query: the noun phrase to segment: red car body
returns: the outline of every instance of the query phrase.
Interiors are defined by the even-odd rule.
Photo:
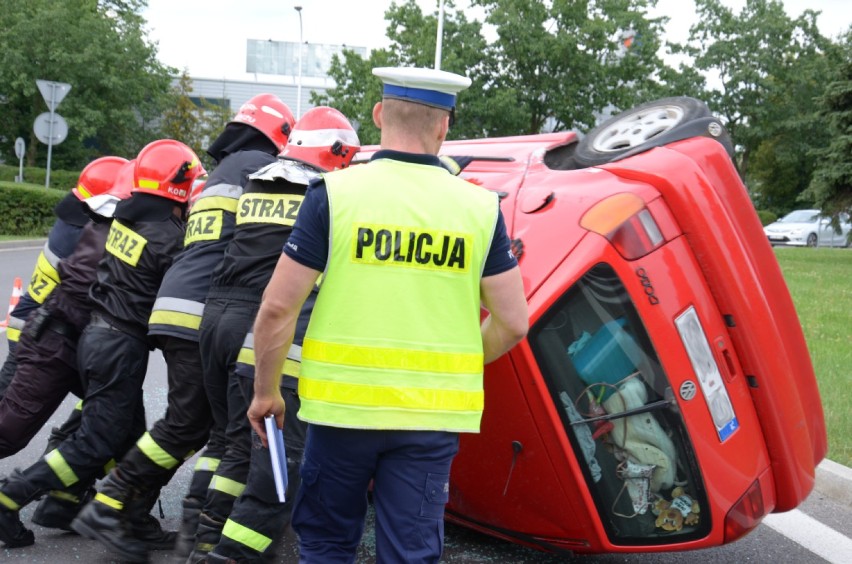
[[[440,153],[472,159],[460,176],[501,194],[501,206],[511,239],[523,243],[519,261],[529,307],[530,333],[524,341],[485,370],[485,409],[480,434],[464,434],[452,470],[446,519],[491,535],[550,552],[643,552],[697,549],[729,543],[751,531],[766,514],[796,508],[813,488],[816,467],[828,449],[820,396],[803,333],[782,273],[731,158],[722,144],[708,137],[689,137],[593,167],[564,166],[578,140],[573,132],[446,142]]]

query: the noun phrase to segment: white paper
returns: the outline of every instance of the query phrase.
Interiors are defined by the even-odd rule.
[[[273,416],[267,416],[265,419],[265,426],[269,448],[271,462],[277,495],[280,503],[286,502],[286,491],[288,482],[286,453],[283,436],[283,431],[277,427],[277,422]]]

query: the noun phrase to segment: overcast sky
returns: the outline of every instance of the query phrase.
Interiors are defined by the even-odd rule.
[[[300,41],[299,14],[294,8],[301,5],[302,39],[310,43],[342,44],[366,47],[370,49],[386,46],[384,13],[391,0],[238,0],[148,0],[149,7],[143,13],[148,21],[149,37],[158,43],[160,60],[167,65],[188,70],[192,77],[242,79],[248,76],[245,71],[246,39],[269,39],[279,41]],[[822,12],[817,22],[823,34],[836,37],[852,23],[852,0],[783,0],[788,15],[795,18],[808,8]],[[669,39],[673,41],[685,41],[690,26],[696,21],[693,2],[689,0],[658,0],[657,13],[670,16]],[[424,12],[431,13],[436,10],[438,0],[417,0]],[[746,0],[722,0],[738,13]],[[462,8],[468,4],[467,0],[457,0],[456,5]],[[468,10],[469,17],[477,17],[477,10]]]

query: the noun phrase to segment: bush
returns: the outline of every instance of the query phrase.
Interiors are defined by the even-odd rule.
[[[59,190],[67,191],[76,186],[80,171],[51,170],[50,179],[50,188],[61,189]],[[29,167],[24,167],[23,174],[25,183],[39,185],[44,187],[46,172],[45,168]],[[0,182],[4,181],[14,183],[15,178],[19,173],[19,166],[0,165]]]
[[[766,210],[757,210],[758,216],[763,226],[765,226],[776,221],[779,217],[774,212]]]
[[[23,236],[46,237],[56,218],[53,211],[57,203],[68,194],[68,190],[47,189],[35,185],[0,181],[0,234],[6,235]]]

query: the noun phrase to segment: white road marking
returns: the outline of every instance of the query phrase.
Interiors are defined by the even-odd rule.
[[[834,564],[847,564],[852,562],[852,539],[851,539],[798,510],[794,509],[785,513],[771,514],[764,518],[763,523],[817,555]]]

